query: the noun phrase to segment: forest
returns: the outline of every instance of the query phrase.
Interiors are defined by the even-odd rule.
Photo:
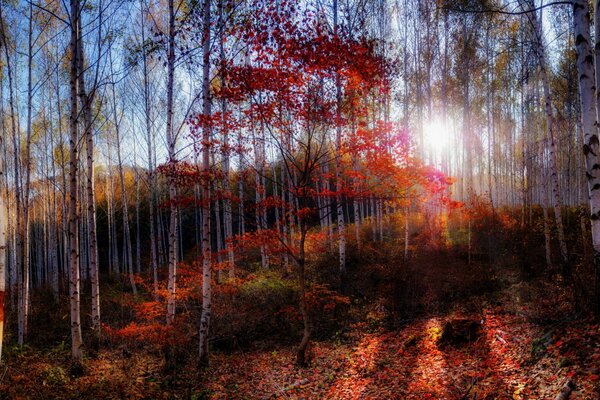
[[[600,399],[600,89],[600,1],[577,0],[0,0],[0,399],[590,399]]]

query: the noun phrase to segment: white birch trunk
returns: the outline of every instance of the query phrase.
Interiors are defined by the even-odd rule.
[[[557,233],[560,249],[564,271],[568,270],[569,259],[565,237],[562,216],[562,201],[558,176],[555,134],[554,120],[549,82],[547,74],[547,69],[545,51],[542,35],[541,23],[535,12],[531,12],[527,14],[534,31],[535,37],[536,54],[538,59],[543,88],[545,102],[546,122],[547,135],[549,142],[549,152],[550,182],[553,198],[553,203]],[[534,8],[530,3],[529,8]]]
[[[3,193],[4,181],[4,153],[1,152],[4,150],[4,142],[1,136],[0,137],[0,163],[0,363],[2,359],[3,327],[4,329],[4,309],[6,286],[6,255],[7,243],[6,241],[8,224],[7,203]]]
[[[595,302],[595,312],[600,314],[600,283],[597,279],[600,275],[600,166],[598,158],[600,149],[598,136],[597,123],[598,118],[597,105],[596,78],[594,68],[594,62],[589,28],[590,24],[589,8],[587,0],[573,0],[573,14],[579,83],[581,107],[582,125],[584,136],[584,144],[583,149],[586,167],[586,174],[589,192],[591,228],[596,279]],[[600,23],[596,18],[595,25]]]
[[[543,182],[547,182],[547,174],[542,171],[543,181],[541,185],[542,193],[543,224],[544,230],[545,250],[546,264],[548,268],[552,266],[551,242],[550,229],[548,218],[549,196],[548,192],[547,187]],[[542,166],[542,170],[544,170],[546,164],[545,149],[545,145],[541,145],[540,159],[541,157],[540,163]],[[541,143],[545,144],[547,140],[542,140]]]
[[[336,209],[338,230],[339,262],[340,281],[342,285],[345,279],[346,271],[346,234],[344,214],[342,204],[342,192],[343,188],[342,173],[342,128],[341,124],[342,112],[342,92],[340,78],[337,74],[336,77],[336,158]],[[333,0],[334,24],[334,35],[338,35],[338,0]]]
[[[157,249],[155,226],[155,214],[154,203],[155,189],[153,157],[152,127],[151,120],[150,95],[150,85],[148,77],[148,63],[146,49],[144,44],[142,48],[143,88],[144,108],[144,114],[146,133],[148,165],[147,179],[148,191],[148,199],[150,234],[151,265],[153,280],[153,285],[155,300],[158,295],[158,272]],[[140,1],[141,19],[141,35],[142,43],[146,44],[145,15],[143,11],[144,3]]]
[[[95,184],[93,122],[92,108],[93,94],[88,94],[86,89],[83,45],[78,45],[78,82],[79,96],[81,100],[81,106],[84,119],[84,134],[86,141],[86,165],[87,169],[86,180],[87,210],[86,216],[87,220],[87,252],[88,250],[91,290],[92,294],[91,305],[92,329],[95,335],[100,335],[100,311],[99,273],[97,243],[96,224]],[[81,25],[78,28],[80,37],[82,36]]]
[[[239,202],[238,206],[239,222],[239,234],[242,238],[245,234],[245,218],[244,195],[244,190],[245,166],[243,152],[240,151],[238,157],[238,163],[239,167],[238,176],[238,194]],[[241,150],[243,143],[242,132],[240,128],[238,135],[238,146]]]
[[[225,98],[221,98],[221,110],[223,117],[223,145],[224,149],[222,153],[223,161],[223,171],[224,175],[222,184],[224,196],[223,204],[224,234],[225,245],[227,249],[227,257],[229,266],[229,277],[232,278],[235,276],[235,255],[233,246],[231,242],[233,235],[232,208],[231,193],[230,161],[229,138],[229,130],[226,125],[227,109],[227,102]],[[220,54],[221,60],[224,64],[226,61],[224,45],[224,39],[226,20],[224,13],[224,0],[219,0],[219,23],[221,35],[220,46]],[[221,71],[221,81],[223,88],[226,84],[224,75],[225,71]]]
[[[70,77],[70,129],[69,146],[70,150],[69,171],[69,224],[68,231],[70,248],[69,261],[70,312],[71,322],[72,354],[72,361],[75,366],[81,365],[82,355],[82,344],[80,302],[80,283],[78,229],[79,222],[78,197],[78,144],[79,140],[78,129],[78,93],[77,82],[79,45],[78,28],[80,20],[79,0],[70,0],[70,28],[71,32],[70,48],[71,54]]]
[[[121,147],[121,134],[120,119],[117,110],[117,100],[115,90],[115,86],[113,83],[112,88],[112,102],[116,144],[118,168],[119,172],[119,180],[122,198],[123,220],[123,231],[124,241],[123,245],[124,263],[127,264],[127,272],[132,290],[133,294],[137,295],[137,286],[135,282],[133,259],[133,254],[131,238],[131,231],[129,221],[129,212],[126,189],[124,176],[124,172]],[[111,65],[111,74],[112,72],[112,52],[109,52],[109,58]]]
[[[4,24],[4,18],[2,5],[0,2],[0,20],[2,43],[4,48],[9,90],[9,102],[14,161],[15,203],[15,220],[13,254],[14,277],[16,278],[16,295],[17,299],[18,341],[19,346],[23,344],[23,329],[24,311],[22,299],[22,279],[21,275],[22,261],[21,253],[22,235],[22,228],[21,214],[22,204],[20,170],[20,147],[18,137],[18,132],[16,122],[15,105],[15,98],[13,88],[13,77],[10,53],[6,40]]]
[[[25,185],[23,193],[23,223],[22,227],[23,231],[22,238],[22,263],[21,300],[21,313],[19,339],[21,346],[23,343],[23,339],[28,335],[29,296],[30,264],[30,229],[29,225],[30,217],[30,193],[31,171],[32,106],[32,100],[33,96],[32,83],[32,73],[33,41],[32,37],[33,23],[32,6],[30,3],[29,10],[28,50],[27,85],[27,121],[26,136],[25,159]]]
[[[407,205],[405,214],[404,233],[404,260],[408,260],[409,240],[409,225],[410,207],[408,206]]]
[[[202,154],[202,168],[205,175],[202,184],[202,201],[203,209],[202,218],[203,222],[202,243],[203,269],[202,292],[202,308],[199,332],[199,365],[204,366],[208,365],[208,339],[211,316],[212,298],[211,242],[210,238],[211,214],[210,210],[209,147],[210,135],[211,127],[205,122],[202,133],[204,146]],[[210,0],[204,0],[203,9],[203,72],[202,95],[203,101],[202,112],[206,122],[211,113],[210,102],[210,12],[211,3]]]
[[[264,184],[264,176],[266,172],[265,167],[265,161],[263,147],[256,136],[253,121],[252,130],[252,134],[254,151],[255,163],[255,217],[256,229],[259,234],[265,227],[266,229],[264,217],[264,200],[266,196],[266,188]],[[261,267],[266,270],[269,266],[269,263],[267,249],[265,245],[261,243],[260,247],[261,261]],[[262,134],[260,139],[264,144],[264,134]],[[261,125],[261,132],[262,130],[262,123]]]
[[[168,147],[169,163],[174,166],[175,162],[175,139],[173,129],[173,93],[175,66],[175,13],[174,0],[168,0],[169,21],[167,65],[167,112],[166,135]],[[178,210],[175,203],[176,197],[176,189],[175,184],[171,178],[169,184],[169,190],[170,210],[168,262],[169,268],[167,289],[168,287],[167,312],[167,323],[171,324],[174,319],[176,308],[176,302],[175,298],[176,290],[177,264],[177,228]]]

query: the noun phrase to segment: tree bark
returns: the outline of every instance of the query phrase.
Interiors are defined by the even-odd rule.
[[[16,124],[15,104],[15,99],[13,87],[13,73],[10,52],[6,40],[6,33],[4,25],[4,20],[3,7],[0,1],[0,23],[2,43],[4,48],[9,90],[9,101],[11,128],[11,133],[13,145],[14,164],[15,200],[15,225],[14,229],[15,235],[13,251],[14,266],[16,278],[17,309],[18,329],[18,344],[22,346],[24,337],[23,332],[23,326],[24,312],[22,298],[22,280],[21,276],[22,258],[20,254],[21,250],[22,236],[22,223],[21,218],[22,208],[22,204],[20,170],[20,143],[18,139],[18,132]]]
[[[558,238],[562,261],[564,275],[569,275],[569,257],[566,243],[562,218],[562,200],[558,176],[556,148],[554,119],[549,80],[547,74],[547,68],[545,50],[542,35],[541,23],[535,12],[529,12],[527,15],[532,26],[534,34],[534,43],[539,64],[545,102],[546,124],[546,128],[548,140],[550,173],[554,213]],[[534,9],[532,1],[527,1],[527,9]]]
[[[72,361],[74,368],[80,369],[82,360],[82,341],[80,307],[80,280],[78,230],[79,220],[78,197],[78,143],[79,139],[78,130],[78,89],[77,85],[78,67],[78,60],[80,40],[78,36],[78,27],[80,23],[80,17],[79,0],[70,0],[70,31],[71,35],[70,44],[71,61],[70,66],[70,126],[69,147],[70,151],[69,172],[69,224],[68,231],[70,248],[69,265],[70,309],[72,346]]]
[[[336,158],[336,207],[338,234],[339,265],[340,283],[342,290],[344,286],[346,271],[346,236],[345,221],[342,204],[342,192],[343,188],[342,171],[342,91],[340,78],[337,73],[335,78],[336,90]],[[339,36],[338,17],[338,0],[333,0],[334,36]]]
[[[600,148],[599,143],[597,125],[596,80],[593,55],[589,28],[590,24],[589,6],[587,0],[573,0],[573,15],[577,61],[577,67],[579,79],[582,125],[584,136],[584,143],[583,150],[586,167],[586,176],[589,190],[590,214],[594,258],[595,280],[595,292],[594,303],[596,315],[600,315],[600,166],[598,158]]]
[[[93,89],[91,94],[87,92],[85,80],[85,63],[83,45],[79,43],[78,50],[78,89],[84,122],[84,136],[86,140],[86,166],[87,170],[86,179],[87,211],[87,248],[89,260],[90,279],[92,296],[91,305],[92,331],[98,337],[100,333],[101,322],[100,315],[99,267],[98,260],[96,222],[95,180],[94,163],[94,149],[92,104],[94,96]],[[81,23],[78,27],[79,37],[82,37]]]
[[[203,116],[202,137],[203,146],[202,157],[202,169],[203,173],[202,190],[202,221],[203,225],[202,236],[202,268],[203,272],[202,287],[202,308],[199,332],[199,366],[207,366],[209,361],[208,337],[211,317],[212,297],[211,240],[210,180],[210,166],[209,161],[210,145],[209,147],[211,128],[208,121],[211,114],[210,95],[210,25],[211,17],[210,10],[211,0],[204,0],[203,9],[203,71],[202,94],[202,112]]]
[[[169,17],[168,40],[167,69],[167,112],[166,135],[168,148],[169,164],[174,167],[176,163],[175,154],[176,139],[173,130],[173,93],[175,66],[175,13],[174,0],[168,0],[168,7]],[[177,273],[177,229],[178,209],[176,203],[176,189],[174,179],[169,179],[169,189],[170,211],[168,262],[169,268],[167,290],[168,288],[167,309],[167,323],[172,324],[174,320],[176,308],[176,298],[175,300]]]
[[[123,234],[124,258],[127,257],[126,261],[127,267],[127,272],[132,290],[133,294],[137,295],[137,286],[135,280],[133,260],[133,254],[131,238],[131,232],[129,220],[129,210],[125,182],[123,163],[122,157],[121,144],[122,139],[121,134],[120,119],[117,112],[117,100],[115,90],[115,86],[113,83],[112,88],[112,102],[116,144],[118,168],[119,170],[119,179],[122,199],[123,219]],[[111,74],[113,65],[112,56],[112,52],[109,52],[109,58],[111,65]]]
[[[140,3],[141,17],[142,60],[143,76],[144,119],[145,123],[147,147],[148,167],[147,179],[148,191],[148,203],[149,215],[150,237],[151,263],[153,282],[154,295],[156,299],[158,295],[158,272],[157,245],[155,227],[155,211],[154,207],[155,187],[153,157],[153,148],[150,99],[150,86],[148,73],[148,62],[146,46],[145,15],[143,11],[144,4],[142,0]]]
[[[305,222],[301,221],[300,224],[300,235],[298,256],[296,261],[298,269],[299,297],[300,310],[303,322],[303,335],[300,343],[297,349],[296,356],[296,364],[303,367],[308,365],[309,361],[307,358],[307,351],[310,341],[311,333],[312,329],[308,307],[306,300],[306,279],[305,266],[306,262],[305,249],[305,243],[307,227],[305,226]]]
[[[224,237],[228,260],[229,268],[229,277],[232,278],[235,276],[235,255],[233,246],[231,242],[233,235],[232,208],[231,191],[230,162],[229,135],[229,130],[226,124],[227,112],[228,112],[226,99],[222,96],[221,103],[221,110],[223,118],[223,149],[222,153],[223,159],[223,188],[224,198],[223,202],[224,230]],[[224,88],[226,84],[225,75],[225,63],[226,61],[224,43],[224,36],[226,21],[226,17],[224,14],[224,0],[219,0],[219,24],[222,37],[220,41],[221,73],[221,84]]]
[[[20,293],[21,299],[21,314],[19,330],[19,344],[22,345],[24,338],[28,333],[30,270],[30,201],[31,167],[32,113],[32,100],[33,96],[32,85],[33,38],[33,17],[32,6],[30,3],[29,10],[28,51],[27,84],[27,121],[25,151],[25,185],[23,193],[22,238],[21,244],[22,248],[20,251],[22,256],[21,277],[21,289]]]
[[[4,182],[4,142],[3,138],[0,136],[0,363],[2,358],[3,329],[4,327],[4,304],[6,289],[5,285],[6,279],[6,253],[7,245],[6,241],[8,224],[7,221],[8,217],[7,210],[7,203],[3,192]]]

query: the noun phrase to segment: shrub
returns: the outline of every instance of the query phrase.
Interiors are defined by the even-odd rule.
[[[51,366],[46,369],[44,383],[53,386],[64,385],[68,380],[68,376],[63,368],[59,366]]]

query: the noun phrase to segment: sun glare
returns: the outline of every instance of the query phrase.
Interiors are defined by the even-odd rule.
[[[451,143],[451,134],[447,124],[445,125],[439,121],[433,121],[424,126],[424,133],[425,145],[437,153],[441,153],[449,147]]]

